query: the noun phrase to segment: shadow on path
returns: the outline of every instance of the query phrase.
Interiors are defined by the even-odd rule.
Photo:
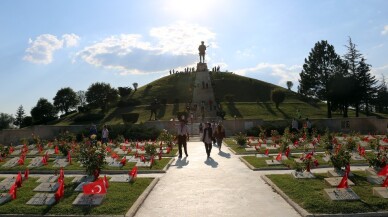
[[[224,152],[220,150],[218,154],[219,156],[227,158],[231,158],[231,154],[229,153]]]
[[[187,158],[188,157],[184,157],[183,159],[178,158],[178,159],[175,164],[174,166],[177,166],[178,169],[184,168],[183,167],[188,165],[189,163],[190,162],[186,160]]]
[[[218,163],[215,161],[214,160],[214,159],[210,157],[211,158],[209,158],[205,161],[204,162],[205,164],[212,167],[213,168],[217,168],[218,167]]]

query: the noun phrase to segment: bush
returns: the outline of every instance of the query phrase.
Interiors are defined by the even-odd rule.
[[[123,107],[136,106],[141,104],[140,100],[136,99],[129,99],[125,100],[121,99],[117,104],[118,107]]]
[[[122,118],[125,123],[135,123],[137,122],[139,117],[139,113],[124,113],[126,114],[122,114]]]
[[[341,170],[342,167],[344,167],[350,163],[350,157],[351,159],[350,153],[343,148],[341,148],[338,152],[338,153],[331,156],[330,158],[333,165],[336,170]]]
[[[275,103],[276,107],[277,108],[278,108],[280,103],[282,103],[285,99],[286,94],[284,90],[280,89],[275,89],[272,91],[271,98],[274,103]]]
[[[234,136],[234,138],[236,141],[238,145],[243,146],[247,143],[247,138],[246,134],[244,134],[240,132],[238,133]]]
[[[95,114],[91,113],[93,114],[86,114],[80,115],[75,118],[74,117],[74,122],[93,122],[98,121],[104,118],[105,115],[103,114]]]

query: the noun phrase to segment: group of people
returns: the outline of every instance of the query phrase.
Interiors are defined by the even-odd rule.
[[[299,129],[298,122],[294,117],[291,124],[291,131],[294,132],[299,132]],[[304,126],[303,124],[304,128],[307,128],[308,133],[311,135],[312,129],[312,125],[309,119],[307,117],[305,120]]]
[[[188,73],[195,72],[195,68],[193,67],[188,67],[184,68],[184,71],[180,71],[173,69],[174,70],[169,70],[169,73],[170,75],[180,73]]]
[[[220,152],[221,150],[222,142],[225,137],[225,131],[222,125],[220,124],[216,125],[216,123],[210,124],[212,123],[208,122],[204,124],[200,123],[199,126],[199,132],[201,141],[204,143],[205,149],[207,156],[208,159],[211,158],[210,156],[213,144],[218,146]],[[189,141],[189,130],[185,120],[181,119],[177,130],[177,134],[178,148],[179,154],[178,158],[182,158],[182,149],[183,147],[186,157],[188,157],[187,146],[187,141]]]
[[[103,128],[101,132],[102,136],[101,134],[102,143],[104,144],[108,143],[109,139],[109,131],[107,126],[106,123],[103,127]],[[98,134],[96,125],[92,124],[89,130],[90,137],[92,135],[96,135]]]

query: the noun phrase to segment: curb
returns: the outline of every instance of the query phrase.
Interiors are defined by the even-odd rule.
[[[328,217],[354,217],[352,216],[359,217],[381,217],[388,216],[388,212],[385,211],[381,212],[377,212],[357,213],[353,213],[345,214],[341,213],[337,214],[314,214],[310,213],[304,209],[296,203],[290,198],[278,187],[265,175],[261,175],[260,177],[269,185],[271,186],[273,190],[281,196],[282,196],[284,200],[298,212],[301,216],[306,217],[313,217],[317,216]]]
[[[163,170],[165,174],[171,165],[175,160],[175,158],[171,158],[169,162],[167,164],[163,169]]]
[[[145,190],[138,198],[135,202],[127,212],[125,215],[125,217],[133,217],[136,213],[145,200],[153,189],[158,182],[159,180],[159,178],[155,178],[151,183]]]

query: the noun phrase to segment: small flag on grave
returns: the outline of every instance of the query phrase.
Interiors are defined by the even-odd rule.
[[[19,157],[18,164],[19,165],[24,165],[24,157],[26,156],[22,155]]]
[[[275,159],[278,161],[281,161],[282,159],[282,154],[280,151],[279,153]]]
[[[290,153],[290,149],[287,145],[287,148],[285,152],[286,157],[288,158]]]
[[[130,175],[132,177],[131,181],[132,180],[136,179],[137,175],[137,167],[136,166],[129,172],[129,177]]]
[[[68,161],[70,165],[72,162],[71,153],[72,152],[68,151],[67,161]]]
[[[141,158],[141,161],[145,162],[146,160],[144,156],[145,155],[141,155],[140,160]]]
[[[166,153],[169,154],[171,150],[171,148],[169,147],[167,147]]]
[[[56,154],[60,154],[59,153],[58,145],[56,145],[54,149],[54,153]]]
[[[349,188],[348,183],[348,173],[345,173],[345,174],[341,180],[338,186],[336,187],[339,188]]]
[[[64,171],[62,167],[61,166],[60,171],[59,178],[63,180],[64,178]]]
[[[388,176],[387,176],[382,184],[382,187],[388,187]]]
[[[315,167],[318,167],[319,165],[319,163],[317,159],[316,158],[313,162]]]
[[[161,160],[162,158],[162,151],[161,149],[158,155],[158,159]]]
[[[15,183],[18,188],[21,187],[22,187],[22,179],[21,172],[19,172],[16,178],[16,179]]]
[[[55,193],[54,196],[55,196],[55,200],[58,201],[64,196],[64,180],[60,179],[58,179],[59,187]]]
[[[126,164],[126,157],[125,156],[121,159],[120,164],[123,166],[127,165]]]
[[[107,178],[105,174],[104,176],[104,183],[106,188],[108,189],[109,187],[109,183]]]
[[[348,176],[350,172],[350,164],[347,164],[345,167],[345,171]]]
[[[267,148],[265,151],[265,155],[267,155],[268,157],[269,153],[269,149]]]
[[[152,155],[150,161],[151,167],[154,163],[154,155]]]
[[[388,165],[385,166],[385,167],[381,169],[378,173],[379,176],[388,176]]]
[[[29,175],[29,169],[27,168],[24,173],[24,179],[27,180]]]
[[[86,194],[106,194],[107,192],[105,184],[103,179],[99,179],[91,183],[83,185],[83,193]]]
[[[10,188],[9,193],[11,196],[11,197],[13,200],[17,198],[17,188],[16,184],[13,184]]]

